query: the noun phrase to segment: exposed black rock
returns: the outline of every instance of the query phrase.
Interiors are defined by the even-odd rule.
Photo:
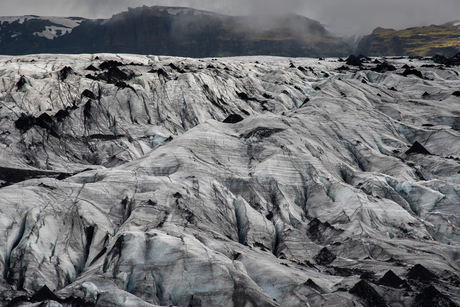
[[[60,302],[63,306],[74,307],[94,307],[95,305],[94,303],[90,302],[78,297],[70,297],[65,299],[60,301]]]
[[[448,66],[456,66],[460,65],[460,53],[458,53],[452,57],[448,58],[442,55],[436,55],[431,58],[432,61],[438,64],[442,64]]]
[[[327,269],[326,272],[330,273],[331,275],[335,275],[344,277],[348,277],[356,275],[361,275],[365,273],[366,272],[362,270],[357,268],[346,268],[342,267],[332,266]]]
[[[335,255],[325,247],[323,248],[322,248],[318,254],[313,258],[318,265],[328,265],[333,262],[336,258],[336,255]]]
[[[413,307],[457,307],[457,304],[456,304],[446,296],[439,291],[434,286],[430,285],[430,286],[422,290],[415,298],[412,304]]]
[[[5,306],[8,307],[14,307],[21,306],[24,304],[22,303],[30,302],[29,298],[26,296],[18,296],[14,298]]]
[[[72,176],[74,174],[66,173],[61,173],[55,178],[58,180],[63,180]]]
[[[346,71],[350,69],[348,66],[342,65],[341,67],[337,68],[337,70],[342,71]]]
[[[272,220],[274,216],[273,212],[270,211],[266,216],[266,217],[268,220]]]
[[[121,89],[122,89],[128,88],[134,91],[135,92],[137,91],[130,85],[123,81],[119,81],[114,85]]]
[[[28,82],[27,81],[24,76],[21,76],[17,83],[16,84],[17,89],[19,90],[23,89],[24,85]]]
[[[92,101],[93,100],[88,100],[84,106],[84,110],[83,113],[85,118],[89,118],[91,117]]]
[[[43,113],[37,118],[33,116],[22,113],[21,114],[20,118],[15,121],[15,127],[20,130],[24,133],[34,126],[38,126],[48,131],[52,135],[59,138],[59,135],[57,127],[53,117],[52,117],[46,113]]]
[[[349,65],[356,66],[362,66],[363,64],[363,62],[361,58],[357,57],[356,56],[352,54],[346,59],[346,63]]]
[[[284,130],[284,129],[277,128],[273,128],[257,127],[257,128],[245,134],[241,135],[242,138],[248,138],[255,137],[260,139],[269,137],[274,134],[280,132]]]
[[[169,79],[169,76],[167,72],[161,68],[157,69],[152,69],[147,72],[150,73],[157,73],[159,77],[160,76],[161,76],[165,78]]]
[[[460,91],[456,91],[452,93],[453,96],[460,97]]]
[[[320,293],[324,293],[324,290],[311,279],[310,278],[303,284],[319,292]]]
[[[69,109],[71,108],[67,108],[64,110],[59,110],[54,116],[57,121],[60,122],[64,121],[64,119],[68,117],[70,114]]]
[[[327,239],[327,237],[331,235],[333,233],[337,234],[342,232],[343,231],[339,230],[336,229],[327,222],[323,223],[319,220],[319,219],[315,218],[314,219],[310,221],[308,230],[307,231],[307,235],[311,240],[315,241],[322,242]]]
[[[173,63],[170,63],[168,66],[172,68],[174,70],[180,73],[184,73],[186,72],[185,70],[180,68]]]
[[[415,69],[408,68],[401,74],[406,77],[408,77],[406,76],[412,75],[416,76],[420,78],[423,78],[423,76],[421,72]]]
[[[60,299],[49,289],[47,285],[44,285],[43,287],[32,296],[30,300],[33,302],[41,302],[47,300],[55,301],[59,301]]]
[[[386,307],[388,306],[383,298],[379,295],[377,291],[365,281],[361,279],[354,287],[349,290],[349,294],[350,293],[359,297],[364,301],[366,306],[371,307]]]
[[[65,67],[61,69],[58,73],[59,79],[61,80],[65,80],[68,76],[68,75],[72,73],[73,71],[71,67],[65,66]]]
[[[408,272],[407,276],[409,279],[416,280],[427,283],[433,280],[437,279],[437,276],[433,273],[420,264],[417,264],[411,268]]]
[[[227,118],[222,121],[225,123],[237,123],[243,120],[244,119],[241,115],[237,114],[230,114]]]
[[[15,127],[23,132],[25,132],[31,128],[35,123],[35,117],[21,113],[21,116],[15,122]]]
[[[250,98],[246,93],[240,92],[236,94],[238,95],[238,97],[243,100],[245,101],[256,100],[258,99]]]
[[[423,147],[424,146],[417,141],[416,140],[409,150],[408,150],[404,153],[407,155],[414,153],[418,153],[428,155],[432,155],[428,150]]]
[[[96,75],[89,75],[91,74],[86,75],[87,78],[98,81],[104,81],[108,83],[115,84],[118,82],[123,81],[127,81],[133,78],[135,74],[131,73],[127,74],[118,68],[116,64],[112,66],[108,66],[108,67],[107,71]]]
[[[90,65],[86,68],[84,69],[87,70],[94,71],[98,71],[99,69],[94,66],[92,64]]]
[[[95,100],[97,99],[94,93],[91,91],[87,89],[85,89],[81,94],[82,97],[85,97]]]
[[[118,61],[112,60],[109,60],[105,61],[99,65],[99,69],[104,70],[114,67],[123,66],[124,64]]]
[[[104,79],[109,83],[115,84],[120,81],[125,81],[130,80],[133,76],[134,75],[129,75],[126,73],[122,71],[118,68],[118,67],[114,66],[113,67],[109,67],[108,72],[105,73],[101,75],[99,75],[101,79]]]
[[[51,178],[55,178],[63,174],[67,174],[68,173],[55,172],[51,171],[28,169],[20,169],[16,168],[0,167],[0,180],[5,181],[11,183],[15,183],[30,179],[37,178],[44,178],[48,177]]]
[[[394,71],[398,69],[393,65],[386,62],[379,64],[375,67],[370,70],[377,72],[382,73],[389,71]]]
[[[306,105],[307,105],[310,100],[310,98],[306,97],[304,101],[300,107],[301,108]]]
[[[395,288],[399,288],[404,285],[404,281],[399,277],[391,270],[390,270],[385,273],[385,274],[378,282],[379,284]]]

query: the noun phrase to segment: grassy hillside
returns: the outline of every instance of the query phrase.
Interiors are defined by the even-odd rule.
[[[431,56],[437,54],[441,54],[445,56],[453,56],[460,51],[460,30],[458,27],[446,25],[438,26],[432,25],[424,27],[414,27],[398,31],[391,29],[376,28],[371,35],[364,37],[359,44],[356,53],[360,53],[364,55],[373,56],[398,56],[402,55],[411,56]]]

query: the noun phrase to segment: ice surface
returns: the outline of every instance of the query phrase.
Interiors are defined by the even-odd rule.
[[[426,67],[431,61],[402,58],[379,59],[398,67],[394,72],[377,73],[370,70],[375,64],[366,63],[363,69],[338,70],[345,64],[338,59],[285,58],[265,56],[205,59],[115,54],[0,56],[0,267],[3,274],[0,284],[2,304],[22,296],[30,298],[45,285],[60,298],[49,304],[64,304],[67,298],[101,306],[339,306],[368,305],[364,298],[349,291],[363,279],[391,306],[412,306],[415,297],[431,284],[456,303],[460,302],[458,290],[460,251],[460,98],[451,94],[460,88],[459,67]],[[409,278],[408,271],[418,263],[435,273],[435,278],[420,282]],[[408,288],[391,288],[377,282],[390,270],[407,282]],[[406,153],[416,140],[432,154]],[[401,75],[408,64],[421,72],[424,78]],[[233,113],[244,119],[234,124],[221,122]],[[321,253],[334,256],[332,261],[321,261]]]

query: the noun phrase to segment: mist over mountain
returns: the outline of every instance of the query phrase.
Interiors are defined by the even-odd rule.
[[[295,14],[246,16],[229,16],[188,8],[155,6],[151,7],[143,6],[114,15],[113,18],[92,20],[80,18],[50,18],[34,16],[27,16],[19,18],[4,18],[0,28],[0,54],[63,53],[83,53],[110,52],[144,54],[171,55],[198,57],[252,55],[313,56],[343,56],[352,52],[352,48],[340,38],[332,36],[319,22]]]

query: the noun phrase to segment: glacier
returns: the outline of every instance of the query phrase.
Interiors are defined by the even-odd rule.
[[[0,271],[0,303],[9,306],[456,306],[460,304],[460,96],[460,68],[434,64],[429,58],[393,57],[366,59],[362,66],[347,65],[343,59],[290,58],[263,56],[198,59],[150,55],[110,54],[0,56]],[[377,65],[384,62],[396,69],[379,72]]]

